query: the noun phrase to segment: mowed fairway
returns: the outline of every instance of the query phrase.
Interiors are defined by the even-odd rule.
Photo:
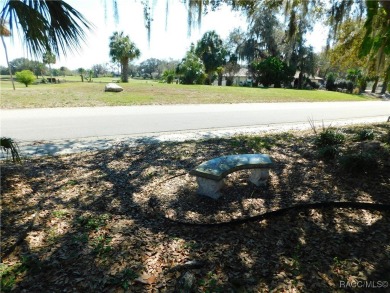
[[[125,90],[119,93],[104,93],[104,87],[106,83],[111,82],[112,78],[96,79],[91,82],[75,81],[75,77],[65,78],[66,82],[58,84],[38,84],[27,87],[17,82],[15,92],[9,80],[1,80],[1,108],[5,109],[20,108],[73,107],[112,106],[141,105],[186,104],[245,103],[280,102],[314,102],[337,101],[356,101],[373,100],[363,96],[318,90],[300,90],[265,88],[258,88],[194,85],[166,84],[147,80],[131,80],[127,83],[119,83]]]

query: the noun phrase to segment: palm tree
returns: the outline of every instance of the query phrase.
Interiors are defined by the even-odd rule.
[[[82,83],[83,81],[84,83],[84,79],[85,69],[84,68],[80,68],[77,70],[80,75]]]
[[[10,0],[6,0],[3,7],[0,8],[0,19],[9,23],[9,29],[11,36],[16,35],[12,32],[16,29],[19,30],[28,51],[31,55],[38,57],[42,57],[45,52],[49,51],[57,56],[62,52],[65,56],[67,51],[79,50],[80,46],[80,42],[85,40],[85,29],[91,30],[92,26],[78,11],[64,1],[60,0],[55,1],[45,0],[20,0],[16,1]]]
[[[9,37],[11,34],[7,27],[6,28],[5,22],[3,18],[0,18],[0,35],[4,48],[6,59],[7,65],[9,69],[10,76],[13,87],[14,91],[15,90],[14,79],[13,81],[12,71],[10,66],[8,57],[7,48],[4,40],[4,36]]]
[[[217,70],[217,68],[226,64],[225,56],[227,56],[227,52],[219,35],[214,31],[209,31],[204,34],[202,38],[198,42],[195,49],[195,52],[198,57],[201,58],[205,66],[206,73],[208,76],[206,80],[206,84],[212,84],[214,80],[214,74]]]
[[[53,81],[52,73],[51,64],[55,64],[56,62],[56,56],[49,51],[47,52],[45,52],[43,56],[43,62],[44,64],[48,64],[50,73],[50,83],[54,82]]]
[[[121,65],[121,78],[122,82],[128,82],[128,72],[129,62],[137,58],[139,58],[140,54],[140,50],[136,46],[130,39],[129,36],[124,36],[124,32],[114,32],[110,39],[109,47],[110,49],[109,54],[113,62],[119,62]]]
[[[85,34],[84,29],[91,29],[92,25],[74,8],[62,0],[53,1],[47,0],[5,0],[3,6],[0,11],[0,34],[5,50],[8,65],[9,66],[7,52],[4,40],[4,36],[14,36],[13,32],[16,28],[22,33],[18,34],[23,37],[26,47],[30,54],[41,58],[45,52],[51,52],[58,56],[61,51],[65,56],[67,50],[76,50],[80,48],[80,41],[85,41]],[[14,160],[18,158],[18,152],[11,139],[1,139],[0,146],[11,150]],[[5,28],[5,23],[9,23],[9,29]],[[10,79],[13,81],[12,74]]]

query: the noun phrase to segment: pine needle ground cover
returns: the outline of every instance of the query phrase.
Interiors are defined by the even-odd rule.
[[[318,136],[311,133],[287,133],[268,135],[241,136],[225,139],[141,145],[134,147],[119,146],[111,150],[54,157],[26,159],[23,165],[1,162],[1,207],[2,221],[1,262],[2,291],[29,292],[337,292],[377,292],[372,286],[383,289],[390,279],[390,212],[347,208],[330,208],[290,210],[284,214],[261,220],[249,220],[254,216],[293,205],[320,202],[343,201],[390,204],[390,125],[389,123],[334,130],[345,138],[336,148],[336,156],[323,158],[318,145]],[[197,196],[195,179],[187,173],[201,162],[222,155],[259,152],[268,154],[276,161],[266,188],[255,187],[247,183],[247,171],[241,171],[230,174],[222,191],[224,195],[217,201]],[[376,162],[358,170],[345,162],[345,158],[354,154],[360,154]],[[242,224],[210,225],[217,223],[228,222],[240,218],[250,219]],[[367,284],[363,288],[356,284]]]

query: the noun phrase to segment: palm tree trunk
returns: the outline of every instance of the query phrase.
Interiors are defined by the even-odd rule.
[[[126,57],[126,60],[123,60],[122,67],[122,82],[128,82],[128,71],[129,65],[129,61]]]
[[[14,91],[15,89],[14,81],[13,79],[12,72],[9,62],[7,50],[3,35],[1,35],[2,42],[4,47],[5,52],[6,60],[9,70],[11,80]]]
[[[48,66],[49,64],[50,78],[50,83],[54,83],[51,81],[53,81],[52,74],[51,65],[49,62]]]

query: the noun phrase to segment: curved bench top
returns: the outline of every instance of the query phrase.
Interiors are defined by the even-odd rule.
[[[273,163],[272,159],[266,154],[241,154],[239,155],[233,155],[218,157],[202,163],[190,172],[191,175],[202,177],[213,180],[220,180],[230,173],[240,170],[245,169],[249,169],[270,168]]]

